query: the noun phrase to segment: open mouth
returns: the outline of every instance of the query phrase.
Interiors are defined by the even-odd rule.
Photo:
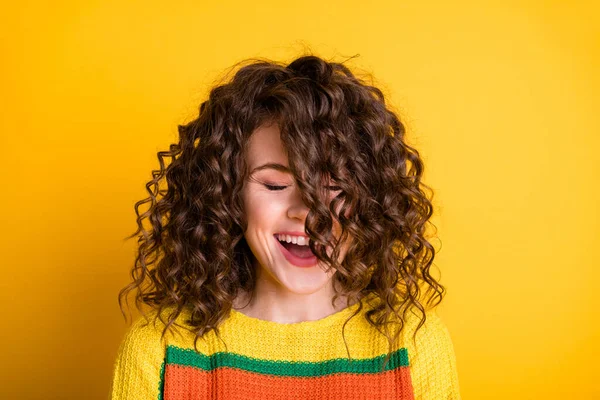
[[[302,258],[308,258],[314,256],[309,246],[301,246],[293,243],[289,243],[284,241],[280,241],[280,244],[284,247],[292,254],[295,256]]]
[[[309,246],[301,246],[296,244],[279,241],[275,235],[274,237],[282,253],[289,262],[297,266],[304,267],[312,266],[316,264],[317,260],[316,256],[312,252]]]

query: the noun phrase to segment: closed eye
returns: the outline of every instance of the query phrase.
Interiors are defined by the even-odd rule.
[[[286,186],[281,186],[264,184],[265,187],[271,191],[279,191],[283,190],[288,187]],[[328,189],[330,190],[337,191],[341,190],[341,188],[337,186],[329,186]]]
[[[264,186],[268,189],[272,191],[280,191],[286,188],[288,186],[280,186],[264,184]]]

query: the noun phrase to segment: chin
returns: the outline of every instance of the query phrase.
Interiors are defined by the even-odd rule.
[[[331,277],[326,274],[322,269],[316,267],[309,270],[311,271],[299,268],[295,268],[296,270],[291,273],[281,273],[275,274],[277,280],[280,286],[290,292],[297,294],[308,295],[318,292],[330,284],[331,284]]]

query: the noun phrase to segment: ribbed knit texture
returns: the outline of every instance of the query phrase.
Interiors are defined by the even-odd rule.
[[[352,399],[460,400],[456,361],[450,334],[441,319],[432,311],[427,311],[425,324],[418,330],[415,348],[411,335],[420,319],[413,314],[408,320],[401,335],[401,339],[382,373],[381,368],[388,349],[388,340],[364,320],[367,306],[346,325],[345,335],[352,360],[348,358],[342,335],[342,325],[357,308],[357,304],[319,320],[287,324],[257,319],[234,310],[220,327],[221,337],[228,347],[212,331],[197,341],[199,353],[194,350],[194,334],[179,327],[176,332],[169,331],[162,342],[160,336],[164,326],[159,322],[147,324],[142,316],[134,322],[122,341],[114,367],[111,395],[112,400],[154,399],[163,400],[188,399],[227,399],[231,400],[278,399]],[[189,314],[183,313],[176,322],[183,326]]]

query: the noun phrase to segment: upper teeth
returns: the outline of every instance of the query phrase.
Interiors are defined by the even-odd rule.
[[[308,246],[308,241],[310,240],[306,237],[302,236],[294,236],[279,234],[275,235],[277,236],[278,240],[296,244],[302,246]]]

